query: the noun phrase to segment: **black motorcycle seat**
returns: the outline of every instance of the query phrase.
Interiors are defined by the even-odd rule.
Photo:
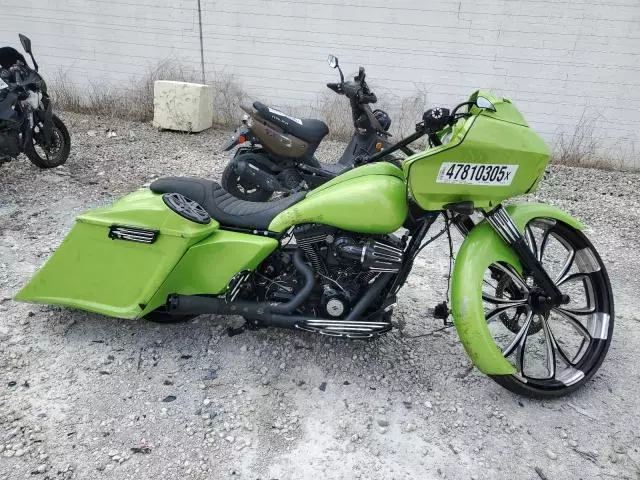
[[[328,126],[322,121],[314,119],[299,119],[269,107],[261,103],[256,101],[253,106],[265,120],[272,122],[282,128],[285,132],[310,143],[317,145],[328,134],[329,130]]]
[[[226,191],[216,182],[209,180],[191,177],[165,177],[154,181],[149,188],[155,193],[179,193],[201,205],[210,215],[214,219],[224,226],[261,230],[267,230],[272,220],[280,213],[301,200],[305,197],[305,192],[295,193],[285,198],[269,202],[252,202],[239,199],[233,196]]]

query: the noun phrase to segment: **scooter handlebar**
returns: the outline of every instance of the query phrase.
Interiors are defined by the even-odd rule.
[[[340,94],[343,93],[342,86],[340,83],[327,83],[327,87],[335,92]]]

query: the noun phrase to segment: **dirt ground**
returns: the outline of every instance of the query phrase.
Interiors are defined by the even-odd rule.
[[[77,214],[90,207],[103,205],[157,177],[178,173],[218,179],[228,157],[217,152],[228,132],[210,131],[195,135],[160,132],[147,125],[63,113],[73,135],[72,155],[66,166],[50,171],[39,170],[23,158],[0,167],[0,479],[42,478],[55,479],[354,479],[640,479],[640,422],[638,392],[640,388],[639,241],[636,233],[640,215],[639,174],[553,167],[535,198],[563,208],[587,224],[587,233],[609,267],[616,303],[616,325],[611,349],[599,373],[579,392],[556,401],[531,400],[511,394],[472,368],[454,330],[433,318],[429,310],[445,296],[447,264],[444,241],[425,249],[400,297],[394,320],[402,327],[372,342],[359,342],[327,338],[301,332],[262,330],[228,338],[225,328],[238,320],[231,317],[201,316],[185,324],[160,325],[143,321],[118,320],[66,309],[16,303],[10,299],[62,241]],[[333,159],[343,145],[327,142],[322,153]]]

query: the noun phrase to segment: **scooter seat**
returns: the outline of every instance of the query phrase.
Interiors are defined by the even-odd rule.
[[[207,211],[211,217],[224,226],[244,228],[254,230],[267,230],[272,220],[280,213],[301,200],[306,196],[304,192],[295,193],[285,198],[270,202],[252,202],[239,199],[233,196],[225,190],[216,182],[209,180],[190,177],[167,177],[156,180],[149,187],[155,193],[179,193],[201,205]]]
[[[299,119],[269,107],[261,103],[256,101],[253,106],[265,120],[273,122],[284,130],[283,131],[303,140],[316,145],[328,134],[329,130],[328,126],[322,121],[314,119]]]

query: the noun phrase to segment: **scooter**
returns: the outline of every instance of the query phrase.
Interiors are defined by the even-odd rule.
[[[354,339],[372,338],[391,331],[394,305],[418,254],[437,237],[456,227],[464,238],[450,276],[451,297],[436,309],[437,317],[445,321],[452,314],[459,338],[476,367],[507,389],[520,394],[541,397],[557,397],[576,390],[595,374],[606,356],[614,328],[614,300],[605,265],[576,218],[550,205],[528,202],[502,204],[507,199],[537,190],[551,155],[543,140],[531,129],[513,103],[480,90],[451,111],[444,108],[428,110],[413,134],[388,148],[391,153],[426,135],[437,145],[405,159],[401,169],[388,160],[387,151],[359,158],[359,165],[309,192],[299,192],[272,202],[255,203],[237,199],[212,180],[184,177],[162,178],[104,208],[93,209],[81,215],[62,244],[15,298],[21,301],[57,304],[121,318],[182,319],[204,314],[244,316],[246,328],[229,330],[230,335],[257,328],[278,327]],[[427,233],[439,216],[444,219],[444,228],[429,239]]]
[[[253,108],[241,106],[245,114],[241,125],[223,148],[225,152],[241,145],[223,172],[221,182],[226,191],[238,198],[257,202],[266,201],[276,192],[292,193],[312,189],[330,180],[352,166],[356,157],[380,151],[390,145],[388,131],[392,121],[387,113],[379,109],[372,111],[370,105],[377,102],[377,98],[367,85],[365,70],[362,66],[353,81],[345,81],[337,57],[330,55],[327,61],[332,68],[337,68],[340,74],[340,82],[327,84],[328,88],[349,99],[355,131],[351,140],[337,163],[329,164],[321,162],[314,157],[314,153],[330,129],[323,121],[312,119],[300,119],[258,102],[253,102]]]

